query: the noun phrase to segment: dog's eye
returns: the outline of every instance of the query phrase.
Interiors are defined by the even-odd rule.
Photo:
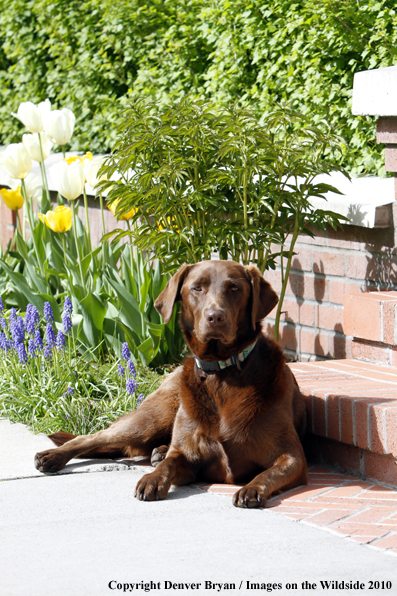
[[[239,291],[239,287],[237,286],[231,286],[230,290],[233,292]]]
[[[201,292],[202,291],[202,287],[200,286],[195,286],[194,285],[193,290],[197,292]]]

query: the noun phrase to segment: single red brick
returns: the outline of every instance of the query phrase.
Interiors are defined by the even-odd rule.
[[[298,302],[296,299],[286,299],[283,303],[282,310],[283,314],[282,316],[284,320],[304,325],[310,326],[314,326],[314,305],[305,303]]]
[[[378,259],[370,255],[366,256],[355,253],[346,255],[346,277],[352,279],[377,281],[379,278],[379,266]]]
[[[329,490],[328,484],[323,486],[316,486],[315,488],[311,486],[303,486],[292,490],[287,493],[281,495],[280,497],[284,503],[284,505],[286,501],[306,501]]]
[[[384,424],[383,417],[384,419],[384,408],[380,405],[376,405],[372,404],[374,405],[369,405],[369,418],[370,434],[369,449],[370,451],[382,454],[385,453],[384,444],[384,437],[385,433]]]
[[[317,251],[313,250],[313,271],[327,275],[344,276],[345,274],[345,256],[343,252],[335,251]]]
[[[384,346],[375,345],[361,341],[352,341],[352,357],[356,359],[361,360],[368,361],[372,363],[378,363],[382,365],[389,365],[391,356],[389,349]]]
[[[377,293],[369,293],[358,295],[345,295],[344,300],[344,330],[346,334],[362,339],[374,341],[382,341],[382,328],[381,324],[382,314],[382,300]]]
[[[281,326],[280,324],[280,330],[279,343],[283,348],[288,349],[295,351],[297,349],[298,341],[298,336],[299,330],[295,329],[296,328],[285,326],[287,325]]]
[[[351,350],[352,340],[345,336],[340,336],[335,334],[330,340],[330,348],[329,352],[331,357],[338,359],[345,359],[351,357]]]
[[[302,353],[312,354],[318,356],[327,356],[329,349],[329,337],[327,334],[316,331],[310,331],[302,328],[300,338],[301,336],[301,342],[300,347]]]
[[[341,530],[344,534],[366,536],[374,538],[384,536],[388,533],[388,529],[384,527],[378,526],[374,524],[365,524],[351,523],[344,521],[339,524],[333,525],[331,529]]]
[[[297,270],[308,271],[312,271],[312,249],[304,247],[296,243],[294,250],[297,254],[293,257],[292,262],[292,268]]]
[[[386,518],[384,524],[392,523],[389,516],[396,511],[396,507],[387,506],[381,507],[372,507],[363,511],[359,511],[348,520],[355,523],[375,523]]]
[[[351,514],[351,510],[335,509],[331,509],[310,517],[309,522],[321,526],[325,526],[342,519],[346,517]]]
[[[381,539],[373,543],[373,546],[375,546],[378,548],[383,548],[392,549],[397,548],[397,533],[392,533],[391,535]]]
[[[397,457],[397,407],[389,407],[385,409],[385,435],[386,433],[385,449],[386,453]],[[397,473],[397,465],[396,467],[396,475]]]
[[[274,291],[278,294],[280,294],[282,287],[282,285],[281,274],[279,270],[268,270],[265,274],[265,278],[267,282],[271,285]]]
[[[373,453],[364,450],[363,474],[364,473],[366,477],[375,479],[392,485],[393,486],[397,486],[397,462],[396,458],[390,456]]]
[[[353,416],[354,398],[347,396],[341,396],[340,400],[341,422],[341,442],[349,444],[353,444],[353,434],[354,430],[353,423]]]
[[[368,401],[364,399],[354,401],[354,421],[355,443],[356,446],[366,449],[368,448]]]
[[[387,344],[391,345],[395,345],[396,312],[397,300],[395,301],[388,300],[383,302],[382,307],[382,321],[383,325],[382,336],[382,341]],[[397,294],[394,291],[393,294]]]
[[[385,500],[378,499],[374,499],[357,497],[351,496],[353,497],[333,497],[332,503],[340,508],[346,508],[348,502],[352,507],[352,509],[358,510],[363,509],[366,507],[374,506],[381,506],[385,504]],[[328,507],[329,500],[326,495],[321,495],[312,500],[315,505],[324,505],[324,507]]]
[[[326,402],[327,416],[327,436],[332,439],[341,440],[340,435],[340,395],[329,395]]]
[[[358,494],[367,489],[371,488],[373,485],[367,482],[357,480],[350,482],[343,486],[335,488],[327,494],[331,502],[336,497],[350,497],[354,495],[358,496]]]
[[[331,307],[324,305],[318,305],[316,308],[316,325],[322,329],[343,331],[343,309],[335,307]]]

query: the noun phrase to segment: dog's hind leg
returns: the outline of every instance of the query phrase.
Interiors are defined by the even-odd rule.
[[[82,456],[91,457],[115,457],[143,455],[150,455],[154,448],[169,443],[176,414],[179,404],[179,390],[182,367],[179,367],[175,372],[168,376],[158,389],[144,400],[139,408],[116,421],[107,429],[88,435],[76,436],[65,433],[56,433],[50,437],[59,447],[37,453],[35,457],[35,468],[44,473],[53,473],[63,469],[70,459]]]

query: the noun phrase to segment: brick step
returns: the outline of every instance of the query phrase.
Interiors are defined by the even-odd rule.
[[[290,367],[296,378],[306,401],[308,417],[308,432],[306,447],[309,460],[338,467],[341,470],[386,483],[397,487],[397,369],[355,360],[340,360],[299,363],[291,363]]]

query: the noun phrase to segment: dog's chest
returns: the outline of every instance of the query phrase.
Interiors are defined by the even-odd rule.
[[[217,424],[214,432],[222,443],[231,441],[241,443],[249,439],[245,422],[250,416],[249,412],[252,407],[255,392],[253,388],[248,386],[243,388],[232,379],[220,380],[215,375],[207,378],[205,387],[208,398],[216,414]]]

